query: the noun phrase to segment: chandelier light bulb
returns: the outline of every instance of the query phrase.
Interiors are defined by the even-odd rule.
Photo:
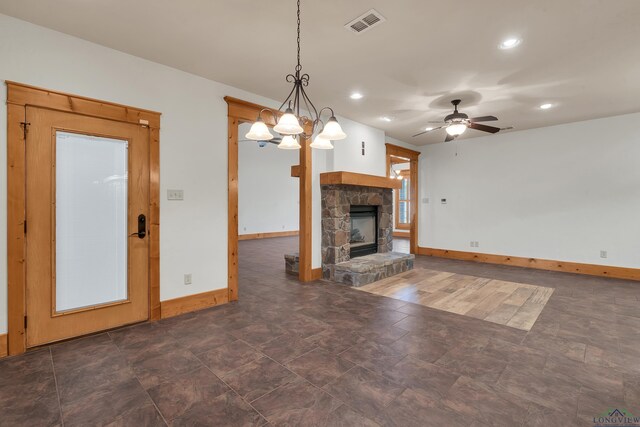
[[[332,144],[331,145],[331,141],[325,138],[321,135],[317,135],[314,139],[312,143],[311,142],[310,147],[318,149],[325,149],[329,150],[334,148]]]
[[[320,135],[325,139],[333,141],[345,139],[347,135],[344,133],[335,116],[331,116],[331,117],[327,122],[322,131]]]
[[[294,114],[292,108],[287,108],[286,112],[280,118],[278,122],[273,130],[283,135],[297,135],[303,133],[303,129],[300,125],[298,120]]]
[[[453,124],[447,127],[446,130],[447,133],[452,136],[458,136],[462,134],[466,131],[467,127],[465,124],[457,123],[458,124]]]
[[[276,148],[283,149],[291,150],[296,149],[300,149],[301,147],[300,145],[295,138],[291,135],[285,135],[280,143]]]
[[[273,139],[274,136],[270,133],[269,129],[260,117],[259,116],[257,120],[252,125],[249,132],[245,136],[247,139],[259,141],[267,141]]]

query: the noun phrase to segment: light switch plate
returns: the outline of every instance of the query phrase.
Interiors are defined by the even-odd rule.
[[[182,190],[167,190],[167,199],[170,200],[184,200],[184,191]]]

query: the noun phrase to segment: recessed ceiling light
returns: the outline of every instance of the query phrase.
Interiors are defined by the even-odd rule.
[[[539,108],[544,110],[549,109],[553,107],[553,104],[549,103],[545,103],[541,105],[540,104]]]
[[[361,93],[355,92],[350,95],[350,98],[354,100],[358,100],[363,98],[363,95]]]
[[[430,131],[434,129],[433,127],[429,127],[425,128],[425,131]]]
[[[521,39],[517,38],[509,38],[500,43],[499,48],[505,50],[514,48],[517,46],[521,43]]]
[[[380,120],[387,122],[391,122],[392,120],[392,118],[388,116],[384,116],[380,117]]]

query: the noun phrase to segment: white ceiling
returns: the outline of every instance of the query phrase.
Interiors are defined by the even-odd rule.
[[[441,120],[450,110],[449,100],[462,97],[461,110],[471,116],[496,114],[499,127],[513,126],[518,130],[640,111],[640,0],[471,0],[455,1],[395,0],[302,0],[302,61],[304,71],[312,75],[308,91],[316,106],[333,106],[338,114],[385,130],[390,136],[419,145],[441,141],[445,138],[442,130],[415,139],[410,136],[424,129],[430,120]],[[295,65],[295,0],[0,0],[0,12],[271,98],[282,99],[290,88],[283,78]],[[362,34],[353,34],[342,26],[372,8],[376,8],[388,21]],[[522,44],[513,50],[501,50],[496,47],[504,39],[514,36],[522,38]],[[353,90],[366,96],[357,102],[348,98]],[[543,111],[536,107],[545,102],[555,103],[555,108]],[[481,136],[485,133],[469,130],[463,137]],[[390,123],[380,121],[381,116],[394,117]]]

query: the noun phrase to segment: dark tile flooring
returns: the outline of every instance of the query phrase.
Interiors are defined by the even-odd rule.
[[[417,257],[415,266],[552,287],[556,290],[530,333],[512,328],[357,291],[341,285],[322,282],[302,284],[284,274],[283,253],[296,245],[295,237],[240,242],[240,302],[153,323],[143,324],[47,347],[16,357],[0,360],[0,426],[93,425],[127,426],[182,425],[239,426],[243,425],[388,426],[550,426],[593,425],[592,417],[614,407],[640,413],[640,283],[431,258]]]

